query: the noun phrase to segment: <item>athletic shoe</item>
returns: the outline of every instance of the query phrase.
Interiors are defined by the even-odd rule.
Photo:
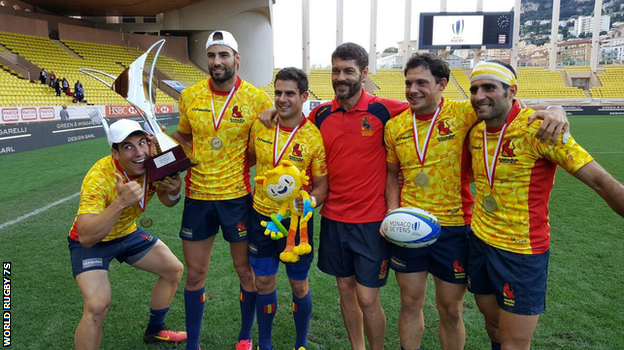
[[[187,336],[186,332],[182,331],[172,331],[166,328],[165,328],[156,333],[148,335],[144,335],[144,343],[165,342],[178,342],[186,340]]]
[[[253,350],[253,344],[251,339],[247,339],[249,340],[240,340],[236,345],[236,346],[235,350]]]
[[[302,346],[297,349],[292,349],[295,350],[308,350],[304,347]]]

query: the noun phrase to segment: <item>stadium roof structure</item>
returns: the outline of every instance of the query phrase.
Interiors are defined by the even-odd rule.
[[[23,2],[46,11],[50,13],[62,16],[149,16],[181,8],[190,5],[208,0],[65,0],[61,1],[53,0],[20,0]]]

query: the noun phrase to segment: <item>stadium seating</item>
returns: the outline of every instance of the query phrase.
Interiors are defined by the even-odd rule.
[[[405,100],[405,77],[402,70],[394,69],[379,69],[376,74],[368,74],[375,83],[379,89],[375,91],[376,96],[401,100]],[[466,98],[451,79],[451,80],[442,94],[446,98],[457,100],[463,100]]]
[[[624,98],[624,85],[621,83],[624,82],[624,65],[605,66],[605,72],[597,76],[602,86],[590,88],[590,93],[593,98]]]
[[[518,98],[529,99],[536,99],[553,98],[557,99],[574,98],[587,98],[582,90],[575,87],[567,87],[560,72],[553,72],[545,68],[519,68],[517,72],[519,90],[517,96]]]
[[[470,94],[469,91],[470,86],[470,82],[467,75],[466,74],[463,69],[459,68],[451,68],[450,70],[453,77],[457,83],[461,88],[466,96],[468,98]]]
[[[565,72],[590,72],[590,67],[588,66],[565,66],[564,69]]]
[[[28,35],[0,32],[0,43],[12,52],[18,54],[40,67],[45,68],[48,73],[53,71],[57,77],[67,79],[73,92],[74,83],[79,79],[85,89],[85,98],[89,103],[103,105],[128,104],[125,100],[113,92],[107,87],[94,79],[79,72],[79,68],[93,68],[116,76],[121,72],[143,52],[138,49],[126,47],[65,40],[61,45],[47,38]],[[22,83],[18,78],[7,81],[11,84],[1,84],[0,93],[11,90],[13,95],[4,92],[3,96],[14,96],[25,83],[28,91],[18,99],[7,100],[3,99],[0,105],[4,106],[41,105],[58,105],[72,103],[72,97],[63,95],[56,98],[54,89],[40,84],[36,89],[30,90],[36,84],[28,84],[25,79]],[[161,54],[157,63],[157,69],[173,80],[177,80],[189,87],[208,76],[193,66],[182,64]],[[177,100],[157,88],[156,103],[161,104],[177,104]],[[31,79],[38,79],[38,72],[31,72]],[[69,50],[62,49],[62,44],[66,45]]]
[[[261,85],[257,86],[258,89],[265,92],[269,97],[272,101],[274,97],[274,84],[276,73],[280,70],[276,69],[273,73],[273,77],[270,83],[266,85]],[[311,95],[308,99],[313,99]]]
[[[331,70],[327,69],[312,69],[308,75],[309,81],[309,89],[312,94],[319,100],[332,100],[335,94],[331,82]]]

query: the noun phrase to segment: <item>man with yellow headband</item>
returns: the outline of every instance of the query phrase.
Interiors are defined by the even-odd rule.
[[[471,75],[470,100],[479,120],[486,122],[477,124],[470,132],[469,140],[476,191],[472,228],[474,232],[469,239],[468,281],[470,290],[475,296],[476,303],[485,317],[486,330],[492,342],[492,349],[530,349],[531,340],[540,314],[545,308],[549,245],[548,202],[558,165],[596,191],[611,207],[615,212],[624,217],[624,187],[600,166],[571,136],[566,143],[558,141],[553,145],[540,143],[534,138],[541,121],[527,127],[527,120],[534,110],[521,108],[515,98],[518,89],[515,73],[512,67],[500,61],[478,62]]]
[[[469,160],[470,154],[465,143],[469,131],[478,119],[469,101],[454,101],[443,98],[442,94],[450,78],[450,71],[445,61],[431,54],[413,54],[405,66],[405,96],[411,107],[388,121],[384,129],[384,138],[387,154],[387,175],[385,193],[388,210],[409,206],[422,208],[434,214],[442,224],[442,233],[435,244],[424,248],[412,249],[392,245],[389,265],[394,271],[401,293],[401,308],[399,316],[399,333],[401,349],[412,350],[419,349],[424,330],[423,309],[429,273],[433,276],[436,292],[436,304],[439,316],[438,331],[442,350],[459,350],[465,347],[465,329],[462,318],[463,299],[467,286],[466,269],[473,199],[470,189],[471,168]],[[549,124],[558,136],[566,123],[565,113],[561,107],[535,113],[534,117],[547,119],[541,126],[546,130]],[[404,185],[401,190],[397,179],[399,171],[404,174]],[[550,136],[553,132],[544,132]]]

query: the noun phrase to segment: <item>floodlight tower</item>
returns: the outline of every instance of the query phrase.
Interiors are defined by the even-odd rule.
[[[602,10],[602,0],[596,0],[594,10],[594,24],[591,45],[590,68],[591,72],[595,72],[597,68],[598,57],[599,47],[599,36],[601,24]]]
[[[403,65],[405,65],[409,59],[411,55],[411,20],[412,4],[412,0],[405,0],[405,7],[404,14],[405,12],[404,35],[404,44],[403,61]]]
[[[515,69],[517,69],[518,51],[519,38],[520,26],[521,4],[521,0],[515,0],[514,5],[514,23],[512,37],[512,51],[510,61],[510,65]]]
[[[302,42],[303,46],[302,51],[302,68],[306,74],[310,73],[310,15],[309,17],[310,9],[310,5],[309,0],[303,0],[302,3]]]
[[[372,74],[376,74],[377,62],[377,45],[376,41],[377,35],[377,0],[371,0],[370,13],[370,23],[369,58],[369,72]]]
[[[560,13],[560,0],[553,0],[553,10],[551,22],[551,46],[549,58],[549,71],[555,71],[556,65],[557,52],[558,32]]]

